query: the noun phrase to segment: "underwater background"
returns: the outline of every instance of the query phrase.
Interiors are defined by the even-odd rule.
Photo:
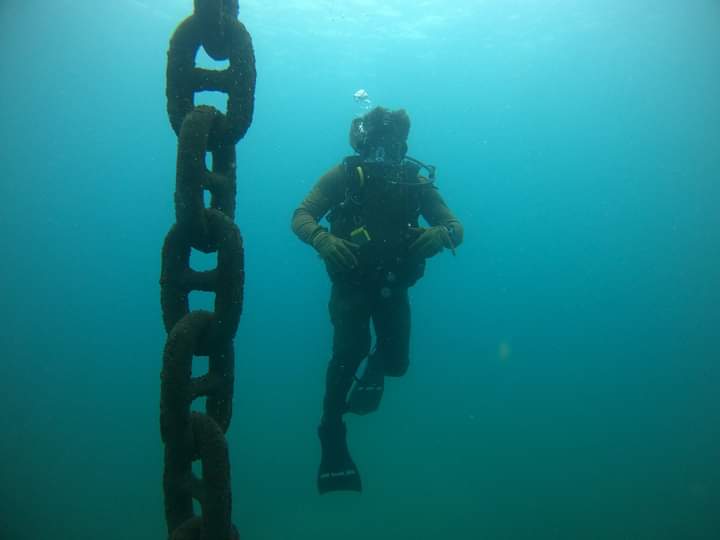
[[[240,0],[240,18],[253,36],[258,74],[254,123],[238,148],[238,222],[245,239],[246,277],[244,313],[237,336],[234,414],[228,437],[232,467],[233,517],[244,539],[713,540],[720,536],[720,3],[709,0],[486,0],[300,0],[273,2]],[[160,247],[172,223],[176,141],[167,119],[164,91],[167,43],[176,25],[193,10],[191,0],[1,0],[0,5],[0,434],[0,536],[3,540],[164,538],[158,378],[165,338],[159,303]],[[466,240],[454,258],[447,252],[430,261],[426,277],[411,290],[413,329],[410,370],[404,378],[388,380],[382,408],[375,415],[348,418],[350,448],[363,477],[364,493],[317,495],[314,483],[320,448],[316,435],[331,337],[328,279],[316,254],[289,231],[291,213],[319,175],[351,152],[347,139],[351,119],[362,111],[351,96],[364,87],[375,104],[406,108],[412,120],[410,155],[437,166],[440,191],[466,227]],[[199,95],[195,102],[225,106],[223,96]],[[191,307],[208,307],[211,296],[195,293]],[[193,255],[197,268],[213,266],[213,257]],[[201,54],[199,65],[222,68]]]

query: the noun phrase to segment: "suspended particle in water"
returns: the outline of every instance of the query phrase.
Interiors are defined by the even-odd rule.
[[[498,347],[498,358],[504,362],[508,360],[511,354],[511,347],[507,341],[502,341]]]

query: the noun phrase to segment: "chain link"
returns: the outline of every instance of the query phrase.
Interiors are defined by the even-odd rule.
[[[201,10],[184,20],[178,27],[170,42],[167,69],[167,96],[168,112],[173,129],[179,135],[184,117],[194,108],[194,93],[201,91],[220,91],[228,94],[227,113],[213,133],[213,138],[210,142],[212,149],[218,144],[234,145],[244,136],[252,120],[256,74],[254,54],[250,35],[242,24],[232,14],[237,12],[237,3],[220,0],[196,0],[196,8]],[[201,45],[214,60],[229,60],[229,68],[220,71],[195,68],[195,57]]]
[[[168,335],[164,351],[161,376],[160,425],[165,461],[163,481],[166,521],[171,540],[231,540],[239,538],[231,519],[230,465],[225,434],[231,421],[234,380],[234,339],[242,312],[244,277],[244,255],[241,233],[234,222],[236,187],[236,160],[235,145],[245,134],[252,120],[255,83],[255,62],[250,35],[237,19],[238,0],[195,0],[195,13],[180,24],[170,41],[167,71],[167,99],[170,122],[178,137],[175,203],[176,222],[166,236],[162,250],[161,303],[164,326]],[[194,93],[206,90],[216,90],[228,93],[227,115],[207,106],[194,107]],[[195,57],[201,45],[213,59],[230,59],[230,67],[221,72],[195,68]],[[195,271],[190,266],[191,249],[217,254],[217,268],[207,271]],[[214,311],[189,310],[189,294],[193,291],[215,292]],[[208,373],[200,377],[192,377],[193,356],[209,356]],[[206,397],[205,414],[191,411],[192,402],[199,397]],[[192,462],[199,459],[202,465],[202,478],[197,478],[192,471]],[[212,153],[212,171],[207,170],[204,159],[208,151]],[[196,516],[193,510],[193,498],[199,502],[202,516]],[[211,193],[210,207],[205,207],[204,190]]]

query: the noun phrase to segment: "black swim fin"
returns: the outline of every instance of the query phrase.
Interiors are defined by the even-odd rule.
[[[348,398],[347,408],[348,412],[360,415],[365,415],[377,410],[380,404],[384,390],[384,370],[382,365],[377,359],[376,355],[371,355],[368,359],[367,365],[361,378],[356,380]]]
[[[359,472],[350,455],[346,440],[346,427],[343,421],[335,423],[322,423],[318,429],[322,452],[320,465],[317,478],[318,492],[322,494],[333,491],[362,491],[361,481]]]

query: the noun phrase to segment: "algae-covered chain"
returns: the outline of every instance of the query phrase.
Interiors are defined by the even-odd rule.
[[[195,0],[195,13],[183,21],[172,36],[168,53],[166,97],[170,122],[178,137],[175,201],[176,222],[166,236],[162,250],[161,303],[164,324],[168,335],[164,351],[161,378],[160,423],[165,458],[163,480],[166,522],[170,539],[235,540],[239,536],[231,520],[230,466],[225,435],[231,421],[234,380],[234,339],[242,310],[244,277],[244,254],[241,234],[234,221],[236,188],[235,145],[245,134],[252,120],[256,73],[251,37],[237,18],[238,0]],[[227,115],[211,107],[194,105],[194,93],[210,90],[228,93]],[[218,254],[217,268],[199,273],[190,268],[191,249]],[[214,311],[189,310],[189,292],[198,290],[216,293]],[[214,60],[229,60],[229,68],[220,71],[195,68],[195,57],[201,45]],[[209,356],[208,373],[202,377],[192,378],[193,356]],[[206,396],[206,413],[191,412],[192,400]],[[195,478],[191,463],[198,459],[202,462],[202,478]],[[212,152],[212,172],[205,168],[205,155]],[[193,498],[200,502],[201,516],[194,515]],[[210,207],[205,207],[204,190],[211,193]]]

